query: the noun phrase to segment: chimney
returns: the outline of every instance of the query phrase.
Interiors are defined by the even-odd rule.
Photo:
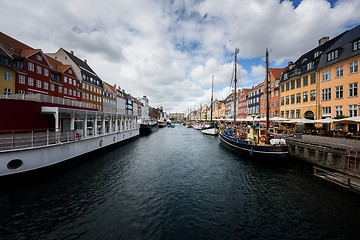
[[[321,37],[323,38],[319,39],[318,44],[319,42],[319,46],[324,44],[325,43],[331,39],[328,37]]]
[[[84,62],[87,63],[87,61],[88,60],[84,59]]]
[[[288,67],[292,65],[294,63],[291,61],[288,62]]]
[[[74,51],[70,51],[72,55],[74,55]]]

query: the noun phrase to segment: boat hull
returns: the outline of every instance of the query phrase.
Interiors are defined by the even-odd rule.
[[[281,159],[286,158],[288,154],[288,147],[285,145],[256,145],[248,144],[247,141],[239,140],[237,140],[223,133],[219,133],[219,139],[221,144],[230,149],[240,154],[245,156],[258,157],[274,158]]]
[[[218,135],[219,131],[217,128],[209,128],[207,129],[201,130],[202,133],[207,135],[211,135],[215,136]]]
[[[140,136],[146,136],[158,130],[159,127],[158,124],[140,124]]]
[[[107,148],[126,143],[139,137],[139,129],[135,129],[126,131],[106,134],[77,140],[63,143],[62,142],[54,144],[38,147],[1,151],[0,156],[0,177],[21,175],[27,173],[37,171],[62,163],[69,162],[84,155],[98,151],[107,149]],[[21,163],[21,165],[14,168],[15,163]]]

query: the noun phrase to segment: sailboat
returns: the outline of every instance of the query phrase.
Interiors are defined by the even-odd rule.
[[[210,126],[207,128],[200,131],[204,134],[211,135],[218,135],[219,130],[215,126],[214,122],[213,121],[213,105],[212,107],[213,101],[213,85],[214,77],[212,74],[212,92],[211,96],[210,111]]]
[[[288,147],[286,143],[285,139],[275,139],[270,137],[268,133],[269,123],[269,84],[268,57],[268,51],[266,48],[266,91],[267,97],[266,128],[258,128],[254,126],[248,126],[247,132],[243,133],[239,133],[237,129],[232,128],[228,128],[222,129],[219,133],[219,139],[221,144],[230,149],[240,154],[254,157],[277,158],[285,158],[288,154]],[[235,87],[234,96],[234,127],[236,122],[236,106],[237,96],[236,92],[237,74],[236,75],[237,67],[237,55],[239,51],[238,47],[235,51],[234,72],[234,83]]]

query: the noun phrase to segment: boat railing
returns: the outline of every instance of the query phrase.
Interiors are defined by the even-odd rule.
[[[1,134],[0,143],[0,151],[13,150],[17,150],[31,148],[47,146],[64,143],[71,142],[78,140],[80,140],[80,136],[78,132],[74,130],[71,131],[57,132],[52,131],[40,132],[16,133],[16,132]]]
[[[81,129],[68,131],[40,130],[28,132],[0,132],[0,152],[5,151],[17,150],[55,145],[68,143],[86,139],[118,133],[122,133],[138,129],[139,128],[127,128],[122,130],[118,129],[117,131],[114,129],[104,132],[99,129],[95,135],[92,131],[87,131],[87,136],[84,135],[84,130]]]

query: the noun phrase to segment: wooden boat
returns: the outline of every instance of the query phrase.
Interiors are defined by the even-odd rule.
[[[219,131],[218,128],[216,128],[212,118],[213,112],[213,105],[212,107],[213,101],[213,86],[214,76],[212,76],[212,91],[210,107],[210,124],[208,126],[201,130],[202,133],[207,135],[211,135],[215,136],[218,135]]]
[[[269,130],[269,111],[267,108],[266,121],[266,128],[257,128],[253,125],[254,126],[248,126],[247,132],[239,132],[235,127],[222,129],[219,134],[219,139],[221,144],[230,149],[239,153],[240,154],[255,157],[278,158],[285,158],[288,154],[288,148],[285,139],[274,139],[268,134]],[[234,126],[236,126],[236,87],[237,77],[236,73],[237,55],[240,49],[235,49],[235,61],[234,66],[235,75],[234,82],[235,86],[234,97]],[[268,51],[266,50],[266,84],[268,90]],[[269,91],[267,91],[267,101],[269,98]],[[268,102],[266,106],[269,106]]]

